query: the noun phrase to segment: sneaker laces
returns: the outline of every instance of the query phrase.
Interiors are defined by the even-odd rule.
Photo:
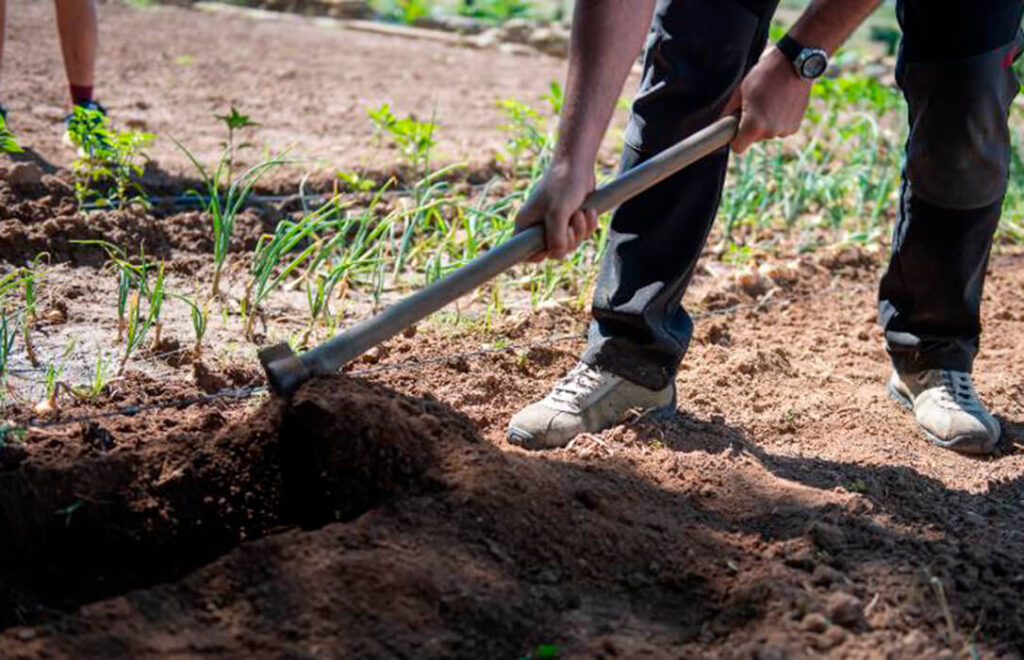
[[[969,373],[960,371],[940,370],[940,376],[941,382],[933,386],[937,391],[937,398],[940,405],[948,410],[977,410],[981,408],[981,404]],[[927,377],[925,372],[919,378],[919,382],[925,384]]]
[[[583,401],[604,384],[605,376],[598,370],[585,363],[580,362],[563,377],[552,389],[549,398],[553,401],[578,408]]]

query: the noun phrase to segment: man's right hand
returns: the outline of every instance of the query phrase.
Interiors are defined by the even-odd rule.
[[[555,162],[539,181],[517,215],[515,224],[517,233],[533,225],[541,224],[545,227],[546,249],[533,257],[528,261],[539,262],[546,258],[561,259],[572,252],[597,229],[597,212],[581,209],[588,194],[594,190],[596,183],[592,165],[583,169],[565,162]]]

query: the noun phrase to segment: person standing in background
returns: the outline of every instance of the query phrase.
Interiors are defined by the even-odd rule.
[[[104,109],[94,98],[94,78],[98,38],[98,20],[95,0],[54,0],[57,28],[59,36],[68,88],[68,102],[72,109],[76,106],[105,113]],[[4,104],[2,74],[4,35],[6,20],[6,0],[0,0],[0,118],[7,120],[7,110]]]

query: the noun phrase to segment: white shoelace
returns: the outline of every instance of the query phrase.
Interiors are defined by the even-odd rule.
[[[578,409],[582,403],[603,385],[605,381],[605,377],[600,371],[582,362],[579,363],[554,386],[549,396],[550,400]]]

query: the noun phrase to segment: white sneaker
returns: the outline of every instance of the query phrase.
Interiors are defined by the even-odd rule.
[[[914,413],[919,425],[932,442],[938,446],[969,454],[988,454],[994,450],[999,441],[1001,428],[999,423],[979,400],[969,373],[950,370],[929,370],[911,374],[901,374],[894,371],[889,384],[890,395]]]
[[[620,422],[632,411],[660,414],[675,412],[675,388],[673,383],[660,390],[648,389],[611,373],[580,362],[559,381],[545,398],[528,406],[515,415],[510,422],[507,435],[509,442],[531,449],[554,448],[564,446],[578,434],[599,432]]]

